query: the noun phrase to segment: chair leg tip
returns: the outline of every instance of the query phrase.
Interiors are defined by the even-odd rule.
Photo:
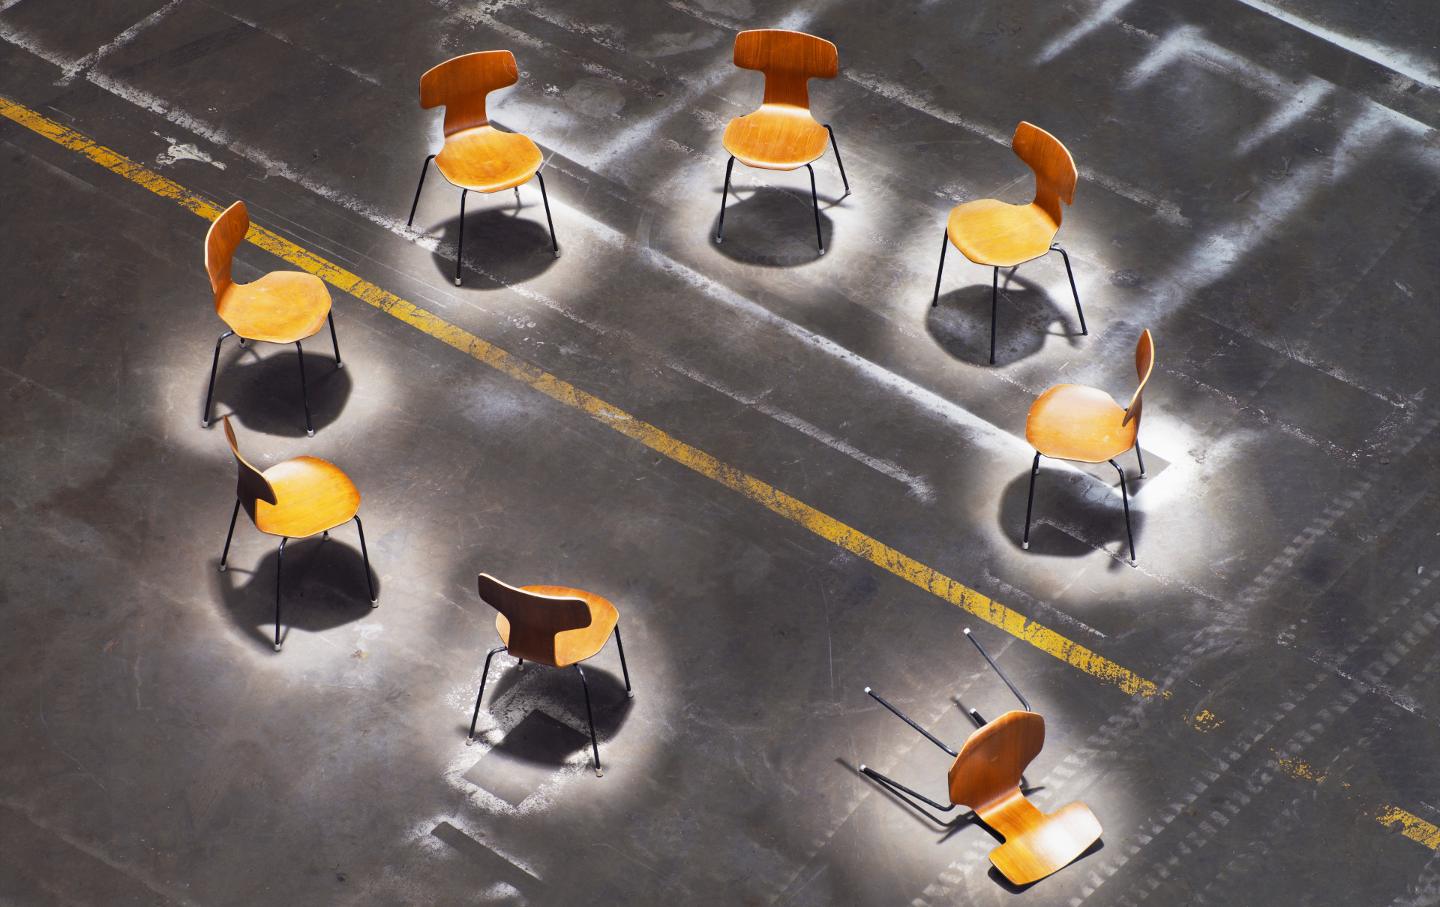
[[[716,235],[714,238],[716,245],[723,244],[723,236]]]
[[[1138,561],[1132,558],[1128,562],[1129,566],[1133,568],[1138,568]]]
[[[461,286],[461,278],[458,277],[454,279],[454,285],[457,287]]]
[[[824,256],[826,253],[826,249],[822,247],[820,247],[818,253],[819,256]]]
[[[227,566],[225,563],[221,563],[218,568],[218,572],[223,573],[227,572]]]
[[[372,597],[371,601],[371,605],[372,609],[378,608],[378,599]]]
[[[1022,541],[1022,550],[1029,550],[1030,543],[1027,541]]]
[[[472,736],[467,736],[465,743],[466,746],[469,747],[473,745],[474,739]]]
[[[336,366],[337,370],[339,369],[343,369],[344,365],[343,361],[336,359]]]
[[[313,429],[307,428],[306,433],[308,437],[314,437],[315,433]]]
[[[867,771],[867,765],[862,763],[859,767],[859,771],[863,773]]]
[[[210,421],[206,419],[202,419],[201,422],[202,428],[208,428]]]
[[[597,766],[594,770],[596,778],[603,778],[603,769]]]
[[[280,652],[282,648],[281,644],[277,643],[273,645],[274,652]]]
[[[635,695],[633,691],[627,689],[627,699],[634,699]]]
[[[553,258],[557,259],[561,257],[561,252],[558,248],[553,251]]]

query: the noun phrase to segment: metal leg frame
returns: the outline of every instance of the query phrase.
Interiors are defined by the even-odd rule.
[[[219,572],[225,572],[227,568],[228,552],[233,534],[240,507],[240,499],[237,497],[230,522],[219,568]]]
[[[722,193],[722,201],[715,239],[717,244],[723,243],[723,224],[725,212],[725,207],[728,200],[728,194],[733,166],[735,162],[735,158],[731,156],[727,165],[724,186]]]
[[[333,319],[333,311],[327,315],[335,356],[335,360],[337,369],[343,368],[343,363],[338,346],[338,342]]]
[[[363,530],[363,524],[357,513],[354,519],[356,523],[362,548],[362,557],[372,608],[378,607],[378,598],[374,589],[368,557],[368,551]]]
[[[216,342],[212,364],[212,371],[209,381],[206,400],[201,422],[203,428],[210,424],[210,415],[216,376],[218,369],[218,357],[223,341],[234,334],[234,330],[228,330],[219,336]],[[241,344],[245,342],[242,337]]]
[[[942,812],[949,812],[956,808],[956,804],[951,804],[947,806],[943,806],[937,802],[890,778],[864,764],[859,767],[860,772],[873,779],[895,792],[917,799]]]
[[[1128,492],[1124,472],[1112,458],[1109,463],[1116,469],[1120,479],[1126,524],[1128,543],[1129,541],[1130,563],[1132,567],[1137,565],[1128,501]]]
[[[864,692],[925,737],[931,742],[951,756],[957,756],[958,752],[945,744],[875,692],[870,687],[866,687]]]
[[[819,255],[823,256],[826,250],[823,244],[823,238],[821,232],[820,217],[818,205],[818,197],[816,186],[815,174],[811,165],[807,163],[806,167],[809,172],[812,189],[812,201],[817,237],[817,243],[819,250]]]
[[[463,258],[463,236],[465,205],[465,202],[469,189],[462,189],[462,194],[460,202],[460,217],[458,229],[457,248],[456,269],[454,281],[457,287],[461,285],[461,274]]]
[[[625,657],[618,623],[617,621],[614,631],[621,663],[626,688],[627,698],[633,698],[634,696],[628,672],[628,668]]]
[[[1082,331],[1082,335],[1088,335],[1088,331],[1081,306],[1068,254],[1057,242],[1050,247],[1054,251],[1059,251],[1062,255],[1067,270],[1067,274],[1075,301]]]
[[[554,257],[558,258],[561,254],[555,236],[548,199],[548,195],[546,191],[543,175],[537,171],[535,175],[542,191],[542,201],[543,201],[552,242],[552,249]],[[518,186],[516,190],[518,202]]]
[[[992,318],[990,342],[990,352],[989,363],[994,365],[995,359],[996,321],[998,302],[998,267],[994,267],[992,277]]]
[[[845,190],[845,197],[852,193],[850,188],[836,140],[834,131],[829,124],[825,124],[825,127],[829,133],[830,141],[837,160]]]
[[[1138,432],[1134,447],[1141,478],[1145,478],[1147,475],[1146,468],[1144,464],[1143,457],[1138,439]]]
[[[942,232],[942,251],[938,268],[934,294],[932,300],[932,308],[938,306],[938,297],[945,260],[946,254],[948,250],[949,241],[948,228]]]
[[[281,649],[280,625],[281,619],[281,582],[283,562],[283,555],[288,538],[282,538],[277,555],[277,568],[275,602],[274,650],[278,653]]]
[[[581,666],[577,662],[574,666],[581,678],[584,694],[594,759],[594,770],[597,777],[603,777],[603,772],[598,751],[598,743],[594,723],[588,684]]]
[[[436,156],[432,154],[427,157],[422,167],[422,171],[410,214],[407,222],[407,226],[413,226],[413,221],[416,211],[429,165]]]
[[[505,650],[505,646],[501,645],[491,649],[488,653],[485,662],[478,694],[466,743],[467,747],[473,743],[476,723],[478,719],[478,713],[480,709],[484,691],[488,678],[488,673],[491,660],[495,654]]]
[[[1029,543],[1029,535],[1033,505],[1035,481],[1038,474],[1041,455],[1037,452],[1034,459],[1030,479],[1024,530],[1022,541],[1022,548],[1028,551]]]
[[[296,342],[302,389],[302,398],[305,414],[307,436],[314,437],[314,432],[308,400],[308,392],[305,375],[303,347],[299,341]]]

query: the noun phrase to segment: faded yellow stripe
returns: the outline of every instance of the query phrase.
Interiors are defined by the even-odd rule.
[[[398,319],[566,405],[579,410],[674,461],[737,492],[811,532],[979,618],[1079,670],[1138,697],[1170,696],[1149,680],[815,508],[575,386],[254,223],[246,240]],[[185,187],[0,94],[0,115],[211,221],[223,210]],[[1405,836],[1433,850],[1440,850],[1440,828],[1397,806],[1387,805],[1375,817],[1383,826],[1401,825]]]

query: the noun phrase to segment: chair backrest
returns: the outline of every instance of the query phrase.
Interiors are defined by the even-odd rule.
[[[1142,393],[1153,371],[1155,355],[1153,338],[1149,330],[1144,329],[1138,340],[1135,351],[1135,365],[1139,382],[1128,407],[1122,425],[1128,424],[1132,419],[1138,422],[1142,408]]]
[[[423,74],[420,81],[420,107],[427,109],[443,105],[445,109],[443,130],[447,137],[459,131],[488,125],[486,99],[489,92],[515,84],[518,80],[518,67],[513,53],[507,49],[469,53],[453,58],[435,66]]]
[[[1058,228],[1062,220],[1061,203],[1073,205],[1073,197],[1078,178],[1078,171],[1070,154],[1063,144],[1051,134],[1028,122],[1020,122],[1012,139],[1012,149],[1034,172],[1036,180],[1036,195],[1033,202],[1047,212]]]
[[[218,305],[219,295],[232,284],[231,269],[234,252],[245,239],[249,225],[248,209],[242,201],[236,201],[217,217],[207,232],[205,247],[205,264]]]
[[[222,420],[225,436],[237,465],[237,496],[251,518],[254,519],[256,501],[263,501],[273,505],[279,502],[272,486],[260,471],[243,457],[238,448],[238,443],[228,416],[224,416]]]
[[[838,74],[838,52],[834,44],[824,39],[800,32],[771,29],[741,31],[735,39],[734,62],[737,67],[764,72],[765,80],[763,103],[789,105],[808,109],[808,79],[813,78],[835,78]]]
[[[584,600],[540,595],[513,587],[483,572],[478,578],[479,595],[486,603],[505,616],[509,624],[507,649],[513,656],[553,666],[557,663],[557,633],[589,626],[593,619],[589,605]]]
[[[1012,710],[985,724],[970,735],[952,764],[948,777],[950,797],[953,803],[967,806],[978,813],[987,807],[1017,793],[1024,770],[1043,748],[1045,732],[1044,720],[1038,713],[1019,710]]]

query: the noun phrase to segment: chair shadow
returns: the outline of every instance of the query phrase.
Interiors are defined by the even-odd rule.
[[[820,258],[815,237],[815,222],[812,201],[802,189],[784,189],[776,187],[760,187],[742,194],[732,185],[730,198],[725,210],[725,230],[723,243],[714,246],[725,256],[740,263],[781,268],[810,264]],[[820,199],[820,225],[827,256],[832,252],[833,224],[826,211],[841,201],[827,201],[823,195]],[[719,225],[718,207],[708,235],[712,244]]]
[[[357,535],[343,542],[335,536],[354,531],[353,522],[333,529],[329,540],[319,536],[287,543],[281,587],[281,641],[286,642],[292,628],[315,632],[328,630],[369,617],[373,612]],[[272,651],[275,607],[275,582],[279,543],[275,539],[275,547],[253,568],[236,567],[233,557],[225,573],[216,572],[218,592],[226,611],[235,626],[267,651]],[[236,534],[247,530],[246,517],[241,513],[236,526]],[[379,577],[372,571],[370,577],[377,595],[382,593]]]
[[[927,806],[912,801],[898,792],[862,772],[843,757],[836,757],[835,762],[865,781],[880,793],[896,804],[904,807],[906,814],[923,825],[928,822],[932,826],[945,832],[936,843],[943,843],[959,831],[971,825],[980,825],[978,818],[973,811],[966,810],[947,820],[943,820],[934,815]]]
[[[243,350],[232,339],[225,342],[231,347],[229,355],[222,361],[216,378],[215,397],[211,417],[211,428],[226,412],[248,429],[267,434],[289,437],[304,437],[306,433],[299,358],[292,345],[249,342]],[[305,342],[315,348],[304,350],[305,382],[312,422],[317,433],[339,418],[353,389],[349,368],[336,368],[327,328]]]
[[[523,667],[517,667],[509,656],[502,654],[491,663],[491,679],[485,690],[484,711],[504,707],[505,697],[519,688],[524,692],[529,709],[520,723],[506,731],[506,736],[497,746],[504,747],[506,753],[542,765],[564,765],[577,752],[590,750],[591,742],[584,724],[585,716],[584,688],[577,672],[570,668],[556,668],[527,662]],[[598,667],[593,658],[581,665],[588,683],[596,736],[602,744],[618,733],[631,713],[635,700],[628,697],[621,677],[607,669]],[[580,719],[582,731],[573,737],[571,745],[557,747],[555,736],[515,734],[518,728],[536,713],[547,714],[570,714]],[[456,725],[462,739],[469,731],[468,721]]]
[[[1083,557],[1095,551],[1091,544],[1057,529],[1055,525],[1083,527],[1105,550],[1129,560],[1123,502],[1101,487],[1103,481],[1088,474],[1078,474],[1047,466],[1043,458],[1036,484],[1029,553],[1061,557]],[[1000,501],[998,521],[1006,540],[1021,549],[1031,470],[1027,468],[1006,486]],[[1132,506],[1130,516],[1137,552],[1141,547],[1145,516]],[[1127,482],[1132,500],[1138,483],[1127,472]],[[1118,487],[1118,476],[1109,483],[1111,489]]]
[[[1067,311],[1040,285],[1002,268],[999,282],[1000,294],[996,312],[995,366],[1006,366],[1040,353],[1048,336],[1064,336],[1072,346],[1078,346],[1081,335],[1073,308]],[[926,327],[939,346],[956,359],[978,365],[989,366],[992,288],[982,283],[959,288],[942,294],[938,305],[927,309]]]
[[[463,240],[465,265],[461,279],[469,278],[464,285],[492,289],[533,279],[548,270],[557,260],[552,250],[550,234],[545,218],[545,209],[538,196],[538,187],[521,187],[522,200],[531,191],[537,196],[533,202],[516,203],[514,192],[506,190],[488,195],[472,192],[467,197]],[[455,261],[439,253],[456,245],[460,238],[460,190],[455,190],[449,201],[455,214],[428,231],[439,239],[438,251],[431,257],[437,269],[453,286]]]

